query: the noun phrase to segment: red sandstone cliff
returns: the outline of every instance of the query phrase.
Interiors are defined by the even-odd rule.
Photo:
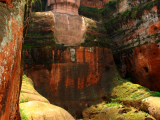
[[[81,0],[81,5],[84,6],[92,7],[99,8],[103,8],[104,4],[109,2],[109,0]]]
[[[25,5],[24,1],[19,2],[15,1],[13,5],[13,9],[8,8],[6,5],[0,2],[0,10],[1,10],[0,14],[0,18],[1,24],[0,31],[0,120],[20,120],[19,103],[19,98],[21,82],[21,51],[22,45],[23,29],[24,5]],[[20,9],[16,9],[17,6]]]
[[[132,78],[133,82],[143,85],[147,87],[152,90],[160,91],[160,87],[158,85],[160,81],[159,82],[159,77],[158,73],[160,72],[159,69],[159,49],[160,29],[160,21],[159,16],[160,12],[159,4],[160,4],[158,0],[153,1],[144,4],[137,7],[132,8],[132,10],[127,10],[118,15],[113,18],[112,19],[116,18],[115,23],[111,23],[106,26],[106,29],[108,29],[110,39],[111,43],[111,46],[116,64],[122,76],[126,78]],[[118,25],[118,29],[116,28]],[[148,7],[143,7],[146,6]],[[138,8],[140,9],[135,9]]]

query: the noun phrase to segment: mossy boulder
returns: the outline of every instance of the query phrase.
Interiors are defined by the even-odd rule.
[[[141,100],[150,96],[150,94],[148,90],[146,90],[148,89],[138,84],[134,84],[131,82],[128,81],[124,82],[121,84],[115,87],[114,88],[111,95],[113,99],[114,98],[117,100],[123,101],[126,100],[134,101],[135,100]]]
[[[145,112],[137,110],[137,109],[133,107],[129,107],[125,106],[115,103],[106,103],[108,104],[100,103],[102,104],[94,105],[92,106],[83,111],[83,114],[84,120],[89,120],[87,119],[94,120],[127,120],[125,119],[130,120],[156,120],[156,119],[152,117],[152,116]]]

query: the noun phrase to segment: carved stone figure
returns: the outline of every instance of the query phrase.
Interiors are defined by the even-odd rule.
[[[51,10],[52,12],[67,13],[73,15],[78,15],[78,9],[80,5],[80,0],[47,0],[47,7],[46,5],[47,9],[47,10]]]

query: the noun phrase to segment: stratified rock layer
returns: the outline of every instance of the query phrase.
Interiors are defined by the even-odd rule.
[[[23,27],[24,7],[25,3],[23,0],[20,2],[16,2],[16,0],[13,4],[14,8],[12,9],[11,9],[4,4],[0,2],[0,22],[1,20],[0,29],[0,120],[20,120],[19,107],[19,99],[21,80],[21,53],[22,43],[23,31]]]
[[[147,87],[152,90],[160,91],[160,87],[158,84],[160,83],[159,76],[159,65],[160,67],[159,54],[160,24],[159,17],[160,11],[159,13],[160,7],[159,9],[160,2],[157,0],[153,1],[140,6],[139,5],[140,10],[136,9],[136,7],[132,8],[132,11],[127,10],[124,12],[113,18],[111,19],[117,19],[111,23],[111,22],[107,21],[108,25],[106,23],[106,29],[108,29],[108,32],[111,31],[109,34],[110,34],[111,47],[113,52],[114,58],[119,71],[123,77],[128,78],[132,78],[133,82],[143,85]],[[128,15],[124,14],[128,11]],[[119,28],[118,29],[115,27],[119,26]],[[145,6],[151,6],[149,7],[143,7]]]

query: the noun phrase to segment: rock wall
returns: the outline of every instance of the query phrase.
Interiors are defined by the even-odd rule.
[[[90,19],[83,17],[86,26],[85,41],[79,46],[65,46],[56,44],[54,38],[56,37],[55,32],[55,25],[52,12],[44,12],[42,13],[38,12],[34,14],[34,18],[32,15],[31,23],[29,26],[27,37],[24,41],[24,69],[27,75],[33,80],[36,90],[48,99],[51,103],[62,107],[69,111],[72,115],[81,117],[82,110],[89,105],[94,104],[94,102],[101,101],[101,97],[111,92],[108,91],[111,89],[112,83],[116,78],[118,74],[114,65],[111,49],[109,49],[109,42],[106,38],[106,32],[103,25]],[[74,38],[77,34],[72,34]],[[78,25],[75,27],[79,27]],[[84,47],[89,46],[91,47]]]
[[[0,29],[0,120],[20,120],[19,105],[19,98],[21,82],[21,51],[22,45],[23,29],[23,25],[24,9],[25,1],[17,2],[19,1],[13,1],[12,3],[13,7],[12,9],[5,4],[1,2],[0,3],[0,22],[1,20]]]
[[[84,6],[92,7],[99,8],[103,8],[104,4],[109,2],[109,0],[81,0],[81,5]]]
[[[46,49],[42,51],[42,49],[34,49],[34,53],[32,51],[29,55],[27,49],[25,54],[26,60],[29,56],[35,53],[36,57],[40,59],[46,62],[38,65],[27,66],[25,67],[29,67],[25,71],[28,76],[33,79],[36,90],[38,91],[50,101],[50,103],[60,106],[64,108],[69,111],[73,115],[80,115],[82,110],[86,107],[101,99],[104,95],[109,94],[112,87],[112,82],[116,79],[117,73],[114,63],[111,50],[106,48],[90,47],[77,47],[73,48],[68,48],[60,50]],[[53,62],[51,65],[47,63]],[[34,59],[32,55],[31,59]]]
[[[160,87],[157,85],[159,82],[159,77],[158,73],[159,73],[158,69],[159,65],[159,40],[160,36],[159,31],[159,12],[160,14],[159,9],[160,2],[156,0],[144,4],[137,7],[134,7],[130,10],[126,10],[119,15],[112,18],[112,22],[106,21],[106,26],[107,24],[106,29],[108,29],[108,31],[111,43],[111,46],[116,64],[122,76],[126,78],[132,78],[133,82],[143,85],[147,87],[152,90],[160,91]],[[113,23],[114,20],[115,23]]]

